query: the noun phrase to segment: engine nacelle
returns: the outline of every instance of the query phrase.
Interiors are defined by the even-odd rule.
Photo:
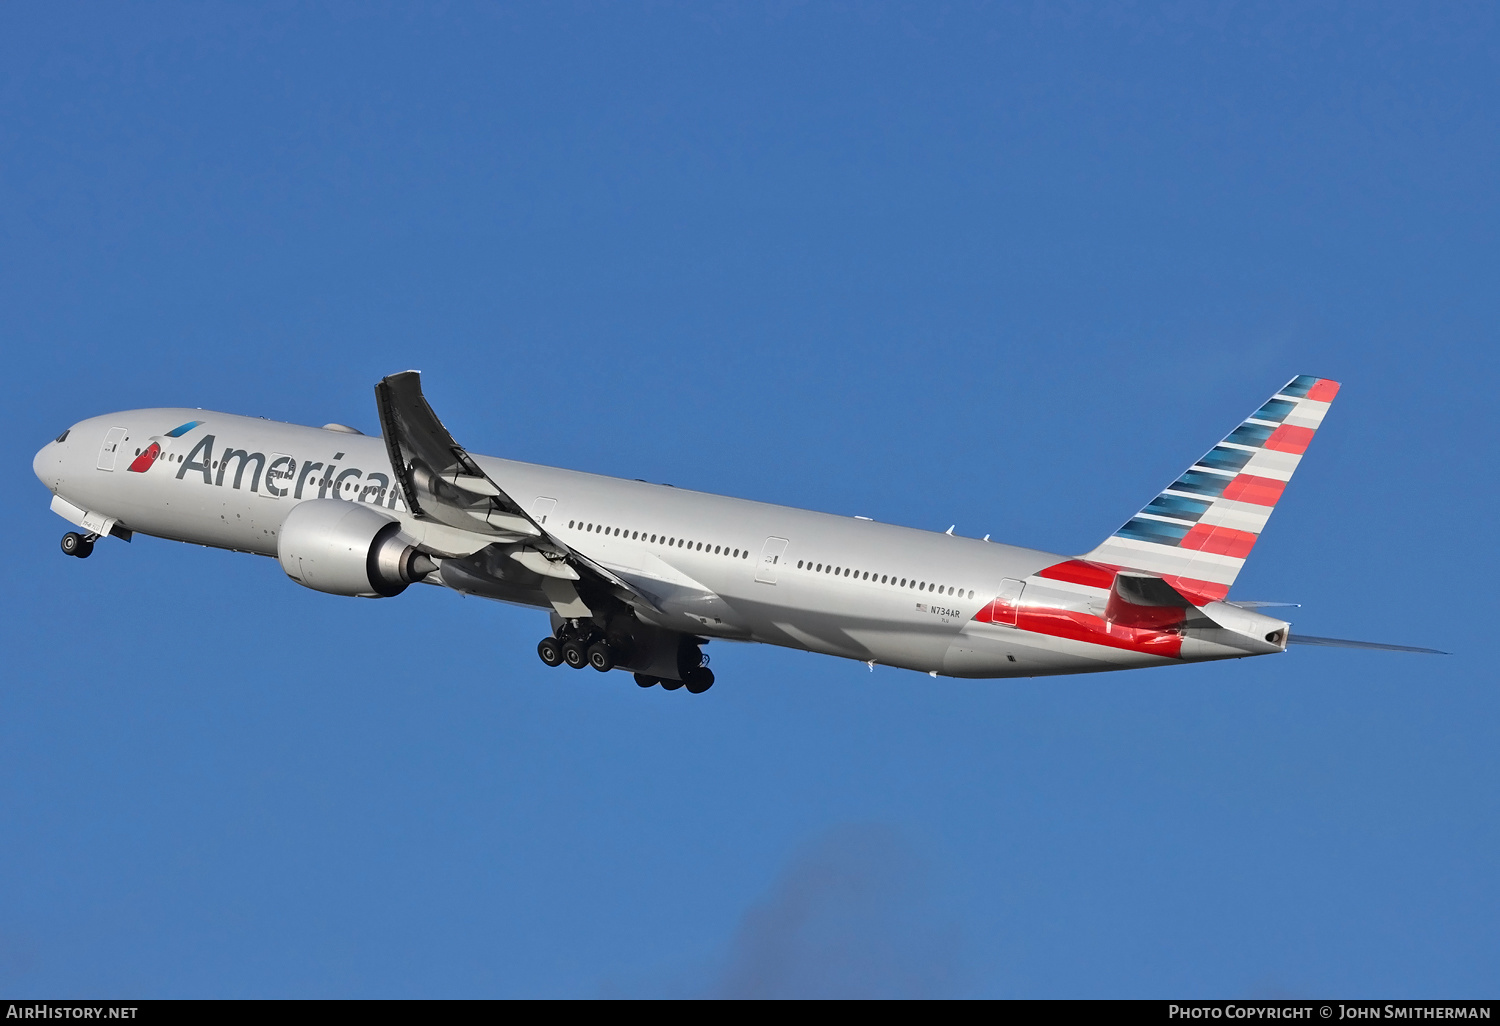
[[[434,562],[400,535],[400,522],[366,505],[339,499],[308,499],[291,508],[278,535],[278,558],[286,574],[306,587],[326,593],[360,597],[391,597],[436,568]]]

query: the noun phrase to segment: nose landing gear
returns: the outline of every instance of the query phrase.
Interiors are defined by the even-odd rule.
[[[79,558],[86,558],[92,553],[95,539],[94,535],[83,535],[73,532],[68,532],[61,538],[61,549],[67,555]]]

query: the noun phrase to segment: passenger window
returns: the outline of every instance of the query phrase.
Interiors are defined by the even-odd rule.
[[[974,591],[970,589],[967,596],[970,600],[974,598]]]

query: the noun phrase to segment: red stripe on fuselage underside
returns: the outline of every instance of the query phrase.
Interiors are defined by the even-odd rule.
[[[987,623],[997,623],[1014,624],[1013,613],[1010,607],[1003,603],[997,598],[978,611],[973,618],[976,622]]]
[[[1306,398],[1310,400],[1322,402],[1331,402],[1336,396],[1340,388],[1340,383],[1329,379],[1319,379],[1308,391]]]
[[[1196,524],[1179,543],[1181,548],[1190,549],[1244,559],[1251,550],[1258,536],[1254,533],[1241,531],[1221,526]]]
[[[1283,493],[1286,482],[1247,474],[1240,474],[1228,483],[1222,495],[1223,499],[1271,507],[1275,505]]]
[[[1146,629],[1110,626],[1100,617],[1069,610],[1038,608],[1022,608],[1017,610],[1017,628],[1038,634],[1171,658],[1180,658],[1182,637],[1175,633]]]
[[[153,443],[136,458],[127,469],[132,472],[143,473],[150,467],[160,450],[157,443]]]
[[[1108,591],[1112,586],[1115,574],[1121,567],[1075,559],[1048,567],[1036,573],[1035,577],[1069,582]],[[1230,587],[1224,584],[1165,574],[1156,574],[1199,607],[1211,601],[1223,600]],[[1003,605],[996,600],[975,616],[982,622],[1009,622],[997,619],[992,607]]]
[[[1037,577],[1068,582],[1108,590],[1112,585],[1117,567],[1080,560],[1070,560],[1046,568],[1036,573]]]
[[[1228,585],[1168,575],[1161,575],[1166,582],[1196,605],[1201,607],[1209,602],[1223,600],[1229,591]]]
[[[1305,452],[1314,435],[1314,429],[1283,424],[1275,430],[1262,446],[1266,449],[1300,455]]]
[[[1034,577],[1070,582],[1109,591],[1112,586],[1115,572],[1122,567],[1081,560],[1070,560],[1044,569],[1036,573]],[[1202,606],[1210,602],[1223,600],[1227,596],[1229,585],[1185,577],[1157,573],[1160,577],[1197,606]],[[1008,608],[996,598],[973,618],[982,622],[998,622],[1009,623],[1008,614],[1001,615]]]

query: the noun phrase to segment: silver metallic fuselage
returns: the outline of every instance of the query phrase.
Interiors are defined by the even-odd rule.
[[[657,599],[659,612],[644,618],[656,626],[712,638],[754,641],[964,678],[1028,676],[1170,664],[1182,661],[973,620],[1006,580],[1019,581],[1068,557],[995,543],[629,480],[476,456],[485,473],[557,538]],[[390,459],[381,438],[199,410],[151,408],[83,420],[37,454],[33,469],[52,492],[74,506],[111,518],[130,532],[275,557],[279,529],[294,504],[321,497],[379,505],[417,539],[425,530],[392,488]],[[527,606],[549,608],[541,591],[475,577],[453,559],[428,577],[426,582]],[[161,432],[189,419],[202,421],[212,439],[205,464],[188,459],[203,437],[165,438]],[[101,469],[101,444],[111,429],[125,429],[112,469]],[[149,440],[162,446],[161,456],[146,472],[127,469]],[[280,456],[297,469],[292,478],[271,487],[265,471]]]

